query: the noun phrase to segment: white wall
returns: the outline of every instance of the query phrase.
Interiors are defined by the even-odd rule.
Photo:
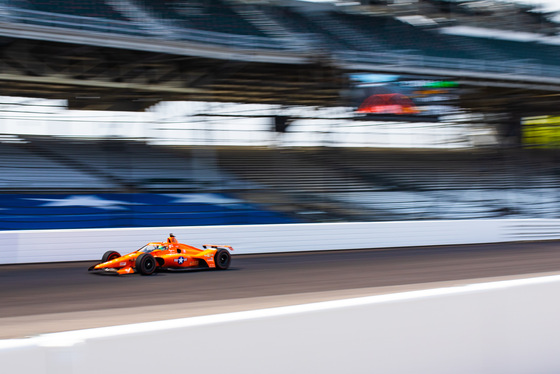
[[[124,254],[139,248],[149,241],[164,241],[169,232],[173,232],[179,241],[196,246],[204,244],[225,244],[234,246],[234,254],[241,254],[350,249],[463,244],[560,239],[560,220],[529,219],[525,220],[465,220],[344,223],[263,225],[235,226],[171,227],[147,228],[60,230],[0,231],[0,264],[93,260],[100,259],[105,251],[112,249]]]
[[[560,275],[523,280],[516,280],[393,294],[261,310],[52,334],[22,340],[0,341],[0,365],[2,372],[27,374],[150,373],[172,373],[176,372],[211,373],[354,373],[508,374],[560,373],[559,321],[560,307]]]

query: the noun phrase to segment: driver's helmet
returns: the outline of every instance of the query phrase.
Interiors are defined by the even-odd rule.
[[[175,237],[172,233],[170,233],[168,238],[167,239],[167,243],[177,243],[177,239]]]

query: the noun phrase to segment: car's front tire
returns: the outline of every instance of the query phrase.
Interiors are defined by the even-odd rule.
[[[143,275],[151,275],[155,271],[157,264],[156,260],[151,254],[147,253],[142,253],[136,258],[135,265],[137,272]]]
[[[108,251],[103,254],[101,262],[104,263],[115,259],[120,257],[122,256],[118,253],[120,252],[112,251]]]
[[[216,252],[216,253],[214,257],[214,261],[216,269],[223,270],[228,269],[231,261],[231,256],[229,252],[225,249],[221,249]]]

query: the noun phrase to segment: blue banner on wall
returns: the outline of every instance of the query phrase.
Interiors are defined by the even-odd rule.
[[[187,193],[183,194],[106,194],[84,195],[10,194],[0,195],[0,230],[64,229],[175,226],[225,225],[292,223],[298,221],[275,212],[267,211],[257,206],[224,194],[210,193]]]

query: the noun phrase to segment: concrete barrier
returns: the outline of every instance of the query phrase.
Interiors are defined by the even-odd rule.
[[[0,365],[2,371],[26,374],[80,374],[136,372],[141,373],[164,372],[245,373],[391,373],[470,374],[474,373],[511,374],[560,373],[560,346],[557,341],[560,334],[560,304],[557,296],[560,292],[560,275],[520,280],[515,280],[392,294],[261,310],[50,334],[27,339],[0,341]]]
[[[174,232],[179,241],[196,246],[204,244],[228,244],[234,247],[234,254],[273,253],[282,252],[374,248],[507,242],[525,240],[537,240],[560,239],[560,220],[529,219],[525,220],[490,219],[482,220],[403,221],[391,222],[297,224],[234,226],[177,227],[107,229],[54,230],[1,231],[0,264],[93,260],[98,260],[105,251],[113,249],[123,253],[132,251],[151,241],[165,240],[169,232]]]

